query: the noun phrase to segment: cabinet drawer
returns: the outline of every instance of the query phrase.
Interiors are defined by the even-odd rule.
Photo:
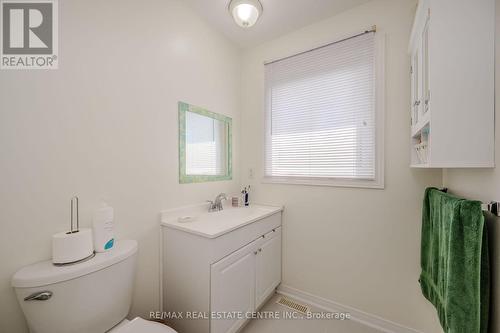
[[[263,235],[263,238],[267,240],[271,239],[275,237],[281,237],[281,226],[274,228],[270,231]]]
[[[211,262],[214,263],[223,258],[253,241],[259,238],[263,238],[262,236],[281,226],[281,212],[280,212],[264,218],[258,221],[242,227],[215,239]]]

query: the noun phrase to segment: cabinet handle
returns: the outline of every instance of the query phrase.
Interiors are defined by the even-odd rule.
[[[419,106],[420,104],[420,100],[416,100],[414,103],[414,106]]]

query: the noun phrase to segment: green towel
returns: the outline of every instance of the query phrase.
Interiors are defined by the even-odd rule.
[[[427,188],[425,194],[423,206],[421,247],[421,268],[420,283],[423,295],[436,307],[440,322],[445,333],[486,333],[488,329],[488,323],[490,284],[489,262],[487,238],[487,230],[480,202],[461,199],[433,188]]]

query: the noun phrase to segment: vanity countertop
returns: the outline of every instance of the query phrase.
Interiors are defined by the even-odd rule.
[[[207,204],[202,204],[174,209],[161,212],[161,226],[176,229],[208,238],[215,238],[234,230],[282,211],[284,207],[261,205],[252,205],[245,207],[238,207],[236,208],[229,206],[220,211],[212,212],[207,212]]]

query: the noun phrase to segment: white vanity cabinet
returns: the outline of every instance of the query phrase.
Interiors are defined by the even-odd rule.
[[[411,167],[426,168],[494,167],[494,60],[495,0],[420,0],[418,6],[409,43],[411,88],[410,112],[411,124]]]
[[[281,257],[282,253],[281,240],[281,207],[253,206],[254,207],[229,209],[213,213],[201,213],[192,223],[181,223],[176,221],[175,215],[186,216],[186,212],[163,212],[162,217],[162,284],[163,311],[167,314],[178,313],[167,320],[179,333],[225,333],[236,332],[242,328],[254,311],[258,310],[273,293],[281,281]]]

